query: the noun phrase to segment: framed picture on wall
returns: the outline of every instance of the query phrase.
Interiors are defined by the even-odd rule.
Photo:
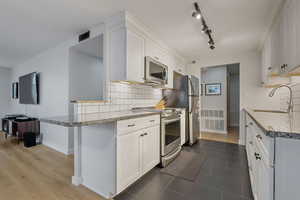
[[[18,92],[18,82],[14,82],[13,84],[12,82],[12,98],[14,99],[18,99],[18,95],[19,97]]]
[[[221,91],[222,93],[221,88],[221,83],[208,83],[210,84],[205,84],[205,95],[207,96],[220,95],[222,94]]]

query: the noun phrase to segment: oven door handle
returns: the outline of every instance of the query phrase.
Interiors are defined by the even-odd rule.
[[[174,150],[176,151],[171,152],[169,156],[165,156],[164,159],[169,160],[174,158],[174,157],[178,156],[178,155],[181,150],[181,146],[178,148]]]
[[[176,118],[176,119],[167,120],[163,120],[162,123],[165,124],[169,124],[175,122],[180,121],[180,118]]]

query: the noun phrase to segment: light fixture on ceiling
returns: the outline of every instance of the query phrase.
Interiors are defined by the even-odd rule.
[[[192,13],[192,16],[199,20],[200,18],[201,20],[201,13],[196,11]]]
[[[199,20],[201,19],[202,27],[201,31],[207,35],[209,40],[208,43],[211,50],[215,49],[215,43],[212,37],[212,30],[210,29],[209,28],[202,14],[198,4],[196,1],[194,4],[195,10],[192,14],[192,18],[193,17]]]
[[[193,17],[199,20],[202,18],[201,12],[199,8],[198,4],[194,4],[195,8],[195,10],[192,14]]]

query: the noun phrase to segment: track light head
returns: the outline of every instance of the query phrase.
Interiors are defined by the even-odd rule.
[[[204,33],[208,30],[208,26],[206,25],[202,25],[202,27],[201,31]]]
[[[215,44],[213,40],[211,38],[208,42],[209,45],[213,46]]]
[[[200,18],[201,20],[201,16],[202,17],[200,12],[196,11],[192,13],[192,17],[193,17],[199,20]]]

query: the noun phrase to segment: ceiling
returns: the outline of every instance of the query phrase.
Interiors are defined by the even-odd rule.
[[[19,0],[4,0],[0,2],[0,66],[8,67],[16,65],[28,59],[42,51],[52,47],[103,21],[104,17],[112,15],[122,10],[128,10],[156,33],[168,45],[176,50],[188,59],[201,59],[201,56],[214,53],[230,52],[234,54],[243,51],[257,49],[264,34],[268,29],[279,5],[282,0],[228,0],[224,1],[216,0],[197,0],[206,19],[207,23],[213,30],[214,38],[216,42],[216,48],[213,52],[208,48],[207,39],[200,31],[201,27],[199,22],[191,17],[191,14],[194,9],[192,0],[108,0],[31,0],[24,3]]]

